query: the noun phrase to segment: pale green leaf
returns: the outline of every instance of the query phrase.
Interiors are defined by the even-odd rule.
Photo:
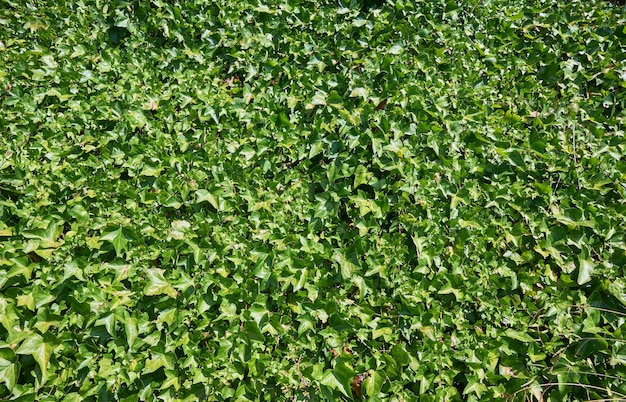
[[[590,260],[579,260],[579,268],[577,280],[578,285],[582,285],[591,281],[595,266]]]
[[[38,364],[40,368],[44,378],[47,376],[48,364],[54,348],[51,344],[45,342],[42,336],[38,334],[32,334],[27,337],[16,351],[17,354],[31,355]]]
[[[219,205],[217,199],[212,193],[205,189],[201,189],[196,191],[196,202],[199,203],[206,202],[204,201],[209,202],[210,205],[217,210],[219,210]]]
[[[117,228],[119,229],[106,231],[100,238],[100,240],[104,240],[110,242],[113,246],[118,256],[122,255],[125,250],[127,250],[128,240],[124,233],[124,231],[122,227]]]
[[[366,167],[362,165],[358,165],[355,170],[353,188],[357,188],[359,185],[363,184],[367,184],[368,180],[368,171]]]
[[[169,296],[173,298],[177,298],[177,292],[173,286],[164,278],[164,270],[154,268],[156,269],[149,269],[146,274],[147,274],[147,284],[144,290],[144,294],[148,296],[159,295],[164,294]]]
[[[332,389],[338,390],[347,397],[351,397],[352,393],[349,385],[346,381],[342,381],[339,377],[339,375],[332,370],[326,370],[321,378],[320,383],[327,386]]]

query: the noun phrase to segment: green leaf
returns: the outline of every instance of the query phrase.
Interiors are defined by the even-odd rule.
[[[219,210],[219,205],[217,200],[213,194],[207,190],[205,189],[201,189],[196,191],[196,201],[197,203],[208,202],[214,209]]]
[[[364,99],[366,99],[368,96],[368,92],[366,88],[361,87],[357,87],[350,92],[349,97],[360,97]]]
[[[387,267],[381,264],[377,265],[375,265],[370,268],[365,274],[364,276],[367,277],[379,274],[382,276],[385,276],[385,272],[387,271]]]
[[[159,315],[157,319],[157,322],[161,322],[165,323],[169,326],[172,326],[176,321],[178,317],[178,313],[177,309],[173,308],[169,308],[171,309],[166,309],[162,311]]]
[[[391,327],[383,327],[381,328],[377,328],[372,331],[372,338],[375,339],[382,337],[386,337],[385,338],[393,333],[393,331]]]
[[[144,295],[151,296],[164,294],[173,298],[177,298],[177,292],[173,286],[164,278],[164,270],[160,269],[150,269],[146,272],[147,276],[147,284],[144,290]]]
[[[395,344],[391,350],[391,354],[398,365],[403,366],[409,365],[409,364],[411,360],[409,355],[401,344]]]
[[[124,251],[127,251],[128,239],[125,234],[123,226],[116,229],[108,229],[104,231],[100,239],[111,243],[116,251],[116,255],[120,256],[123,255]]]
[[[530,335],[525,332],[512,329],[507,329],[505,333],[505,335],[513,339],[519,340],[519,341],[527,343],[533,342],[534,340]]]
[[[63,222],[56,220],[49,220],[45,225],[45,229],[36,229],[26,230],[22,232],[23,236],[28,239],[35,239],[39,240],[39,246],[43,248],[55,248],[60,246],[61,244],[57,239],[62,232],[62,228]]]
[[[353,274],[355,272],[361,268],[348,258],[341,254],[334,254],[334,260],[338,263],[340,268],[340,272],[343,278],[346,279],[350,278]]]
[[[538,192],[543,195],[548,195],[552,194],[552,187],[548,184],[546,183],[536,182],[534,183],[533,183]]]
[[[11,227],[5,226],[7,225],[3,222],[0,222],[0,237],[9,237],[13,235],[13,228]]]
[[[470,377],[468,381],[468,383],[463,391],[463,395],[474,394],[478,397],[480,398],[483,394],[483,393],[487,391],[487,387],[481,382],[477,379],[472,377]]]
[[[17,384],[17,380],[19,376],[19,364],[13,361],[13,351],[9,349],[2,349],[0,352],[0,382],[4,383],[9,392],[13,392],[13,390]]]
[[[357,188],[360,184],[367,184],[368,180],[367,175],[368,177],[368,171],[366,167],[362,165],[358,165],[355,171],[354,178],[353,188]]]
[[[377,371],[373,372],[370,372],[368,377],[365,380],[363,384],[365,390],[365,394],[370,397],[375,397],[380,393],[385,382],[385,378],[383,374],[382,374]]]
[[[579,260],[579,268],[577,281],[578,285],[582,285],[589,282],[591,280],[595,266],[591,261],[587,260]]]
[[[322,92],[319,92],[319,91],[315,93],[310,104],[314,106],[317,105],[326,105],[326,100],[327,94]]]
[[[127,115],[128,120],[132,129],[139,129],[144,127],[147,123],[147,119],[143,113],[142,111],[137,109],[138,110],[130,110]]]
[[[322,376],[320,383],[323,385],[325,385],[334,390],[338,390],[347,397],[352,397],[352,394],[349,383],[349,380],[345,378],[340,374],[332,370],[326,370]]]
[[[478,2],[388,0],[303,1],[165,1],[67,2],[11,0],[0,6],[0,349],[0,400],[347,400],[356,378],[362,400],[501,400],[505,399],[582,400],[616,397],[626,370],[623,316],[626,307],[625,250],[626,148],[624,144],[624,22],[622,0],[559,2],[529,0]]]
[[[127,343],[129,347],[129,350],[133,350],[133,346],[138,336],[138,320],[134,317],[130,316],[129,314],[125,313],[124,326],[126,337]]]
[[[37,334],[30,334],[22,343],[16,351],[17,354],[31,355],[38,364],[42,373],[42,377],[45,379],[47,375],[48,366],[50,358],[54,349],[53,345],[46,343],[41,335]]]
[[[343,99],[342,98],[337,92],[338,91],[331,91],[328,96],[327,100],[327,104],[333,106],[337,108],[342,107],[343,103]]]
[[[171,354],[165,354],[157,352],[152,353],[150,359],[147,360],[142,374],[147,374],[152,373],[163,367],[167,370],[173,370],[175,367],[175,357]]]
[[[95,322],[95,326],[103,325],[107,331],[111,336],[115,337],[117,333],[115,323],[116,325],[116,318],[114,313],[110,313],[105,316],[101,318],[100,318]]]

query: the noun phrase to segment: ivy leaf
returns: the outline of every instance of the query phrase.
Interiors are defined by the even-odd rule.
[[[327,100],[327,104],[336,108],[339,108],[343,106],[343,100],[341,96],[336,92],[338,91],[331,91],[328,96]]]
[[[391,351],[391,354],[398,365],[403,366],[405,366],[409,364],[411,360],[409,355],[401,344],[395,344]]]
[[[177,292],[173,286],[165,279],[163,274],[165,270],[159,269],[149,269],[147,272],[147,284],[144,290],[144,295],[151,296],[164,294],[173,298],[177,298]]]
[[[101,235],[100,240],[109,241],[113,246],[116,252],[116,255],[121,256],[126,251],[129,240],[126,235],[123,227],[119,227],[118,229],[108,229]]]
[[[577,281],[578,285],[582,285],[591,281],[592,275],[594,271],[595,266],[591,261],[587,260],[582,260],[582,258],[579,262],[579,269]]]
[[[57,239],[62,231],[62,226],[63,222],[61,222],[54,220],[50,220],[47,224],[45,229],[38,229],[26,230],[22,232],[23,236],[28,239],[35,239],[39,240],[39,245],[43,248],[54,248],[59,247],[61,243]]]
[[[501,400],[507,397],[565,400],[610,399],[622,387],[626,363],[622,315],[626,307],[624,242],[626,150],[624,146],[624,23],[619,0],[560,2],[557,7],[546,1],[469,2],[386,0],[322,1],[312,10],[299,1],[120,1],[114,6],[92,7],[85,3],[13,1],[0,8],[0,400],[289,400]]]
[[[366,395],[370,397],[374,397],[378,395],[381,391],[385,381],[385,377],[377,371],[368,374],[370,375],[365,379],[363,386],[364,385]]]
[[[14,388],[17,383],[17,379],[19,375],[19,364],[14,361],[14,354],[12,350],[7,348],[8,349],[0,349],[0,382],[4,382],[5,386],[12,393]]]
[[[353,274],[355,272],[361,268],[356,264],[349,258],[346,258],[342,253],[338,253],[334,255],[334,260],[338,263],[340,268],[340,272],[343,278],[346,279],[350,278]]]
[[[130,110],[127,115],[128,120],[132,129],[139,129],[143,127],[147,124],[147,119],[146,117],[141,110]]]
[[[101,325],[103,325],[108,333],[112,336],[116,336],[116,317],[114,313],[110,313],[105,316],[98,319],[95,323],[96,326]]]
[[[512,329],[507,329],[505,333],[505,335],[513,339],[526,343],[530,343],[534,341],[534,340],[530,335],[525,332]]]
[[[350,92],[349,97],[360,97],[364,99],[366,99],[368,95],[368,92],[366,88],[360,87],[356,87],[358,88],[355,88]]]
[[[353,188],[357,188],[358,186],[362,184],[366,184],[368,181],[368,171],[366,167],[362,165],[358,165],[355,170]]]
[[[30,334],[23,342],[16,351],[17,354],[31,355],[38,364],[42,373],[42,377],[45,379],[47,375],[48,365],[51,356],[54,348],[51,344],[45,342],[42,336],[38,334]]]
[[[475,377],[469,377],[468,379],[468,383],[463,391],[463,395],[474,394],[479,398],[480,398],[482,394],[486,391],[487,391],[487,387]]]
[[[13,229],[12,227],[8,227],[5,223],[0,221],[0,237],[8,237],[13,235]]]
[[[326,370],[323,375],[320,381],[321,385],[325,385],[334,390],[338,390],[347,397],[352,397],[352,393],[350,388],[349,379],[337,372],[333,370]]]
[[[124,322],[124,326],[126,337],[127,343],[129,347],[129,350],[132,350],[136,339],[138,335],[138,320],[134,317],[132,317],[126,312]]]
[[[217,200],[213,194],[212,193],[205,189],[201,189],[196,191],[196,203],[209,202],[209,203],[215,210],[219,210],[219,205]]]

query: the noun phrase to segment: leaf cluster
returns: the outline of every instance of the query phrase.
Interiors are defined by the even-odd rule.
[[[600,0],[550,3],[542,0],[333,1],[83,1],[3,0],[0,9],[0,382],[0,398],[15,400],[427,400],[584,400],[625,397],[626,248],[623,228],[626,215],[624,8]]]

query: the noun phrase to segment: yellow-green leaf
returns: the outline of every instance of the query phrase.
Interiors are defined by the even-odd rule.
[[[48,364],[54,348],[51,344],[45,342],[42,336],[38,334],[31,334],[24,340],[16,352],[18,354],[27,355],[31,355],[38,364],[45,380],[47,374]]]

